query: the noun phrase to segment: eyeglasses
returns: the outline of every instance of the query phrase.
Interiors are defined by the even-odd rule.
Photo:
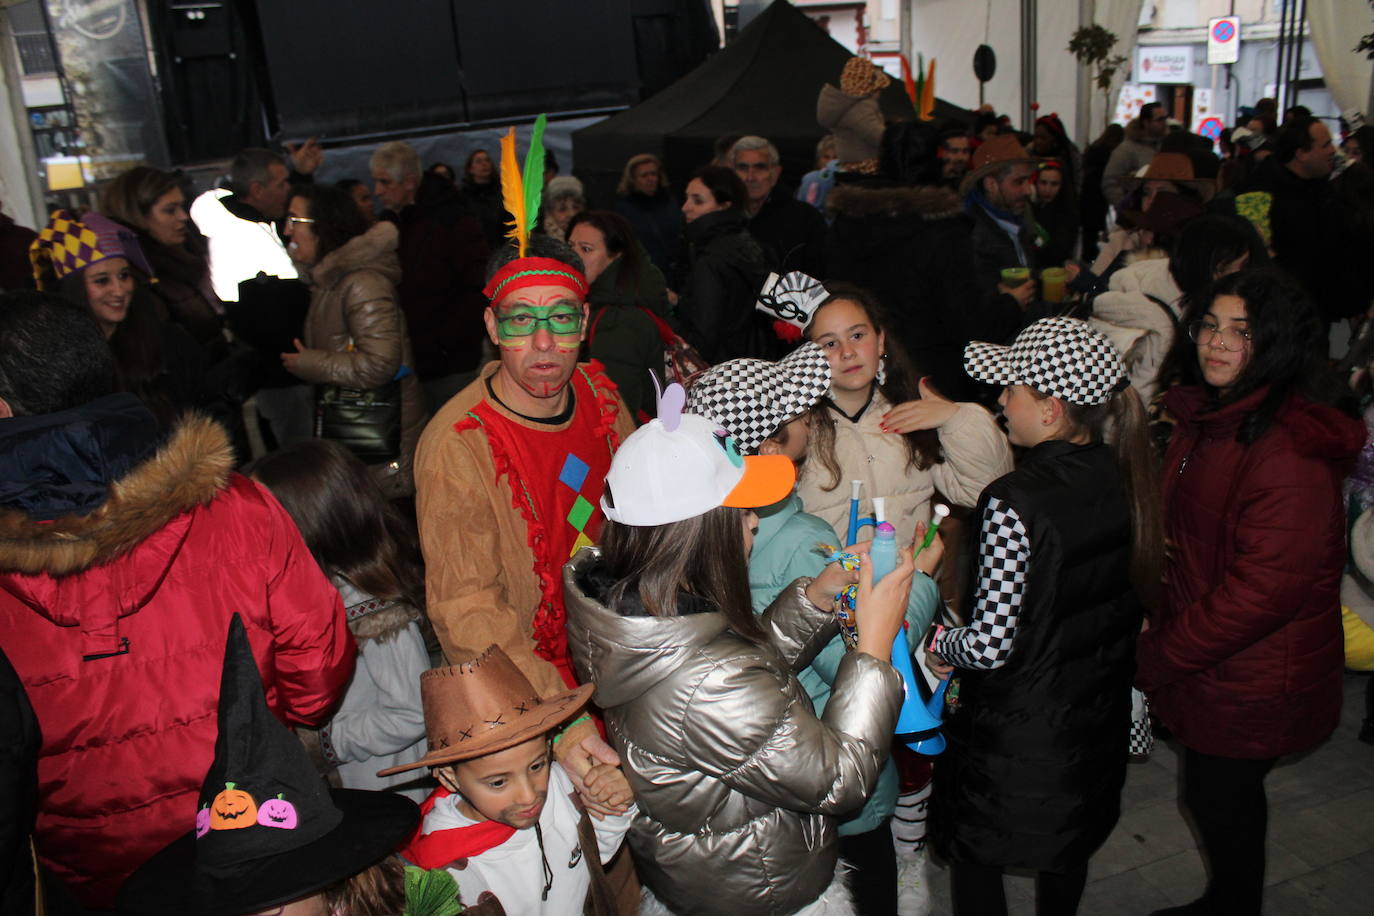
[[[1199,344],[1210,345],[1219,338],[1221,348],[1228,351],[1239,351],[1244,349],[1251,339],[1251,332],[1247,329],[1236,326],[1219,327],[1211,322],[1202,320],[1190,323],[1187,329],[1190,339]]]
[[[555,335],[566,335],[579,333],[581,329],[582,315],[580,311],[561,311],[543,316],[539,316],[529,312],[519,312],[498,317],[497,321],[502,337],[519,337],[532,336],[542,326]]]
[[[287,222],[290,224],[312,224],[316,222],[315,218],[310,218],[291,215],[287,217]]]

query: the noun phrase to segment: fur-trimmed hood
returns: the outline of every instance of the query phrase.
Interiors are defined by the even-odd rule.
[[[308,272],[312,284],[327,288],[332,286],[350,273],[362,269],[370,269],[379,272],[395,285],[401,279],[401,270],[397,251],[399,236],[398,229],[393,223],[384,220],[375,224],[365,232],[352,238],[336,250],[331,252]]]
[[[876,188],[837,184],[826,197],[826,209],[831,218],[901,218],[914,216],[927,221],[949,218],[962,212],[962,203],[954,192],[946,188],[929,186]]]
[[[375,598],[355,586],[342,574],[336,573],[330,576],[330,580],[339,592],[344,603],[349,630],[360,645],[370,640],[384,643],[408,627],[411,622],[418,622],[422,616],[419,610],[405,601],[394,601]]]
[[[108,496],[93,511],[65,515],[50,521],[37,520],[18,508],[0,508],[0,583],[14,592],[12,575],[66,577],[121,558],[169,526],[188,510],[208,503],[226,486],[234,460],[225,430],[208,418],[193,415],[182,422],[155,453],[108,483]],[[94,455],[92,461],[114,466],[117,455]],[[54,439],[70,435],[70,428],[63,426],[50,432]],[[170,564],[172,555],[162,559]]]
[[[1124,128],[1124,140],[1140,143],[1158,149],[1162,138],[1151,138],[1144,123],[1138,117],[1128,121]]]

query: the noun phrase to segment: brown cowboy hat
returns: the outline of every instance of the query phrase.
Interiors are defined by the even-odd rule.
[[[1216,192],[1216,181],[1197,178],[1192,161],[1187,154],[1176,152],[1161,152],[1155,154],[1142,174],[1122,179],[1122,186],[1130,193],[1142,187],[1145,182],[1154,180],[1168,181],[1177,185],[1193,188],[1203,196],[1204,200],[1209,199]]]
[[[553,729],[584,706],[594,691],[594,685],[585,685],[548,697],[540,697],[527,678],[499,647],[493,644],[477,657],[466,663],[427,670],[419,677],[429,753],[413,763],[380,770],[378,776],[461,761],[507,749]]]
[[[971,160],[970,172],[965,176],[960,185],[960,195],[966,195],[979,185],[983,177],[1004,166],[1017,164],[1034,165],[1039,161],[1037,157],[1031,156],[1012,134],[999,134],[979,145]]]

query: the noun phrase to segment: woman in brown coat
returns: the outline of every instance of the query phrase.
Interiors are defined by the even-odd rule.
[[[383,221],[369,228],[349,193],[330,187],[311,185],[295,189],[289,204],[287,222],[288,250],[313,292],[305,322],[304,342],[296,341],[296,352],[282,354],[283,366],[306,382],[365,390],[378,389],[394,379],[400,382],[402,401],[400,457],[371,467],[390,498],[414,494],[412,467],[415,447],[427,418],[419,383],[413,371],[413,357],[405,319],[395,295],[401,272],[396,252],[398,234],[394,225]]]

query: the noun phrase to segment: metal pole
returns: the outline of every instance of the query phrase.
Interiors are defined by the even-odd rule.
[[[1294,51],[1292,55],[1291,77],[1289,83],[1289,92],[1286,108],[1297,104],[1297,98],[1300,92],[1301,67],[1304,42],[1304,29],[1306,22],[1306,12],[1307,0],[1302,0],[1294,23],[1293,38]]]
[[[1280,7],[1280,29],[1277,41],[1276,57],[1275,98],[1281,112],[1282,109],[1283,81],[1285,70],[1285,56],[1287,32],[1288,12],[1292,0],[1285,0]]]
[[[1079,148],[1085,149],[1095,136],[1093,132],[1092,105],[1096,92],[1092,71],[1086,67],[1079,67],[1076,80],[1075,131]],[[1095,0],[1079,0],[1078,26],[1083,27],[1092,24],[1095,14]]]
[[[1037,0],[1021,0],[1021,69],[1022,91],[1022,117],[1023,129],[1030,131],[1033,127],[1031,103],[1036,100],[1036,46]]]

